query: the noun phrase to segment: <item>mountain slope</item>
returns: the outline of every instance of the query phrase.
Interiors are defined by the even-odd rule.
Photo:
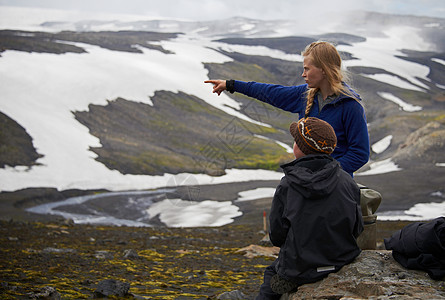
[[[97,159],[111,169],[116,169],[125,174],[138,174],[161,175],[165,173],[203,173],[213,175],[220,175],[230,168],[265,169],[278,170],[279,164],[290,159],[290,155],[280,146],[271,140],[257,137],[259,135],[278,134],[276,129],[258,126],[222,113],[198,98],[182,93],[174,94],[170,92],[161,91],[152,96],[153,106],[120,99],[112,100],[105,106],[90,105],[88,112],[75,112],[76,119],[89,128],[91,133],[100,139],[102,146],[91,148],[98,155]]]
[[[39,32],[0,31],[1,66],[2,74],[0,111],[18,123],[8,125],[12,130],[22,126],[33,139],[37,152],[44,156],[23,164],[31,166],[43,162],[41,166],[32,168],[27,173],[0,169],[0,178],[15,188],[35,184],[58,185],[51,180],[60,177],[65,186],[83,188],[86,183],[121,182],[128,187],[130,182],[146,182],[138,188],[157,188],[166,182],[165,176],[187,172],[195,174],[222,175],[230,168],[278,170],[279,163],[291,158],[288,152],[292,142],[288,133],[289,123],[298,117],[241,95],[225,93],[219,97],[211,94],[211,86],[202,82],[209,78],[249,80],[289,85],[303,83],[300,51],[311,41],[321,39],[334,41],[341,52],[353,87],[360,93],[367,115],[371,145],[383,140],[388,142],[383,150],[373,146],[370,163],[356,174],[356,180],[379,190],[387,200],[381,207],[408,208],[410,203],[443,201],[444,186],[443,117],[445,113],[445,84],[444,19],[357,13],[346,22],[330,27],[331,32],[301,34],[295,20],[265,22],[240,18],[210,22],[180,22],[171,20],[130,22],[110,22],[44,23]],[[390,165],[393,169],[371,172],[381,163]],[[42,31],[57,28],[77,30],[51,33]],[[112,31],[108,28],[122,29],[126,31]],[[22,150],[31,149],[31,145],[25,145]],[[78,166],[70,160],[81,160]],[[136,174],[147,177],[126,176]],[[43,181],[32,181],[38,177]]]

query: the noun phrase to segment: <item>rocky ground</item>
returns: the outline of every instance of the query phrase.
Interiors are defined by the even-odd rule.
[[[253,299],[262,281],[263,269],[273,261],[274,257],[263,256],[251,258],[247,258],[241,248],[251,245],[261,245],[264,236],[262,218],[248,213],[243,217],[239,218],[233,223],[225,226],[213,228],[175,228],[157,227],[145,228],[79,225],[53,218],[44,219],[27,214],[22,214],[19,221],[7,221],[3,215],[0,222],[0,299],[22,299],[37,298],[44,288],[53,287],[63,299],[80,299],[93,297],[101,281],[110,279],[129,284],[129,293],[138,298],[151,299],[213,299],[225,292],[236,290],[244,294],[244,299]],[[377,222],[378,246],[381,250],[383,238],[388,237],[396,230],[408,224],[407,222]]]
[[[238,250],[247,245],[259,242],[264,235],[252,226],[242,225],[225,226],[220,228],[200,228],[186,229],[112,227],[77,225],[66,225],[62,223],[38,223],[4,222],[0,224],[1,233],[1,287],[0,294],[2,299],[27,299],[31,293],[37,293],[47,286],[54,287],[64,299],[92,298],[99,282],[105,279],[113,279],[130,284],[130,292],[136,296],[152,299],[203,299],[214,298],[225,291],[238,290],[253,297],[261,281],[262,271],[273,259],[265,257],[246,259]]]

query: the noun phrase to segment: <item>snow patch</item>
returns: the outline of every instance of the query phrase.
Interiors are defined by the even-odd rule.
[[[189,201],[178,199],[166,199],[159,202],[154,203],[146,211],[151,219],[159,215],[159,219],[169,227],[197,227],[206,226],[211,227],[222,226],[233,222],[233,218],[243,215],[237,206],[233,205],[231,201],[222,201],[222,202],[206,200],[201,202]]]
[[[293,153],[293,148],[284,143],[277,140],[274,140],[267,137],[255,134],[254,136],[258,138],[264,139],[267,140],[271,140],[275,142],[277,144],[285,149],[287,153]]]
[[[295,62],[303,62],[303,57],[299,54],[289,54],[277,49],[271,49],[267,47],[263,46],[252,46],[244,45],[230,44],[219,42],[212,42],[209,46],[213,48],[228,52],[235,53],[241,53],[247,55],[251,55],[266,56],[277,59],[290,61]]]
[[[377,154],[379,154],[383,152],[390,146],[393,136],[392,135],[388,135],[379,141],[375,143],[371,146],[372,151],[376,153]]]
[[[422,107],[413,105],[410,104],[405,102],[399,98],[390,93],[384,92],[377,92],[378,95],[383,98],[392,102],[393,102],[398,105],[403,110],[409,112],[413,112],[422,110]]]
[[[419,90],[427,90],[430,88],[423,83],[418,79],[420,78],[426,81],[430,81],[428,77],[430,71],[428,67],[420,64],[402,59],[407,56],[400,50],[407,49],[422,51],[430,51],[433,46],[425,43],[420,34],[420,30],[412,27],[392,27],[384,32],[384,37],[368,37],[365,42],[356,43],[352,45],[341,45],[337,46],[337,50],[351,53],[355,59],[343,61],[343,65],[347,68],[355,66],[379,68],[395,75],[393,76],[384,74],[366,75],[366,76],[382,82],[391,84],[398,87]],[[395,78],[402,78],[407,81],[401,80]]]
[[[237,202],[241,202],[255,200],[265,198],[271,198],[274,196],[276,188],[256,188],[256,189],[239,192],[239,196],[237,200],[234,201]]]
[[[431,220],[445,215],[445,202],[440,203],[420,203],[416,204],[408,210],[400,211],[389,211],[378,213],[377,214],[379,220],[399,220],[418,221],[422,221]]]
[[[445,60],[437,58],[431,58],[431,60],[435,62],[440,64],[445,65]]]
[[[381,161],[375,162],[374,162],[369,165],[370,169],[366,171],[360,172],[355,173],[355,176],[360,176],[375,175],[398,171],[403,170],[397,166],[390,158],[387,159]]]

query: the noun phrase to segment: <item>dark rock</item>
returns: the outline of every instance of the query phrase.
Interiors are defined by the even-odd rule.
[[[139,258],[140,258],[140,257],[136,251],[132,249],[129,249],[124,251],[124,258],[128,259]]]
[[[43,253],[50,253],[54,254],[67,253],[74,253],[77,251],[74,249],[67,248],[63,249],[59,248],[48,247],[42,250]]]
[[[244,295],[241,291],[237,290],[233,290],[235,291],[225,292],[217,296],[217,299],[220,300],[224,299],[237,300],[246,299],[246,295]]]
[[[29,294],[29,298],[32,299],[42,299],[53,300],[57,300],[61,299],[61,298],[60,294],[56,291],[56,289],[52,287],[46,286],[47,287],[43,287],[40,292],[36,293],[33,292]]]
[[[285,295],[281,298],[290,300],[303,299],[375,299],[445,299],[445,282],[432,280],[425,272],[413,270],[407,270],[394,260],[390,251],[364,250],[351,264],[344,266],[341,270],[336,273],[332,273],[324,279],[315,283],[303,285],[298,288],[298,291],[289,295]]]
[[[100,259],[111,259],[113,258],[113,254],[108,251],[95,251],[97,252],[93,255],[97,258]]]
[[[94,293],[94,297],[96,298],[109,297],[107,296],[123,297],[127,295],[130,287],[130,284],[118,281],[116,280],[109,279],[99,282],[99,283],[97,288]]]

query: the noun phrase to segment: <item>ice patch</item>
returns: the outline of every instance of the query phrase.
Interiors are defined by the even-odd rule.
[[[431,60],[440,64],[445,65],[445,60],[444,60],[437,58],[431,58]]]
[[[445,196],[441,191],[437,191],[432,193],[431,192],[431,196],[443,198],[445,198]]]
[[[233,205],[231,201],[223,201],[221,202],[208,200],[200,202],[190,201],[186,201],[179,199],[167,199],[155,203],[146,210],[151,219],[159,215],[159,219],[169,227],[198,227],[205,226],[211,227],[222,226],[233,222],[233,218],[243,215],[237,206]]]
[[[231,59],[207,47],[205,42],[195,41],[182,37],[172,41],[164,41],[159,44],[176,54],[169,54],[142,48],[144,53],[131,53],[104,49],[100,47],[84,44],[78,44],[86,49],[89,53],[77,54],[69,53],[60,55],[44,53],[29,53],[17,51],[4,51],[0,63],[0,98],[9,100],[0,102],[0,110],[23,126],[33,139],[34,146],[44,157],[38,160],[40,164],[28,169],[10,168],[0,169],[0,190],[9,191],[29,187],[54,187],[61,190],[73,188],[88,189],[103,188],[111,190],[123,190],[157,188],[163,186],[172,175],[154,176],[124,175],[115,170],[110,170],[95,160],[96,155],[88,149],[92,147],[100,147],[100,141],[89,133],[88,129],[74,119],[72,111],[87,111],[90,104],[106,105],[108,101],[119,97],[152,105],[150,97],[158,90],[176,92],[180,91],[197,96],[213,106],[241,119],[265,126],[270,126],[250,119],[239,111],[240,104],[224,94],[219,97],[211,93],[211,87],[203,83],[208,78],[208,74],[202,62],[223,63]],[[253,173],[249,170],[241,176],[247,181]],[[215,180],[239,180],[228,175]],[[197,176],[205,182],[214,181],[209,177]],[[277,176],[270,173],[264,179]]]
[[[440,217],[445,216],[445,202],[440,203],[419,203],[407,210],[401,211],[389,211],[378,213],[377,214],[379,220],[399,220],[418,221],[422,221],[431,220]]]
[[[377,92],[378,95],[383,98],[390,101],[395,103],[395,104],[399,105],[400,108],[405,111],[412,112],[418,111],[422,110],[422,107],[418,106],[415,106],[405,102],[399,98],[390,93],[384,92]]]
[[[393,136],[392,135],[388,135],[379,141],[375,143],[371,146],[372,151],[376,153],[377,154],[379,154],[383,152],[390,146]]]
[[[441,24],[439,23],[426,23],[428,24],[424,24],[424,27],[429,28],[439,28]]]
[[[421,88],[406,81],[397,76],[386,74],[360,74],[365,77],[366,77],[395,86],[405,89],[413,90],[415,91],[424,92],[424,89],[421,89]]]
[[[235,53],[233,52],[241,53],[247,55],[253,55],[266,56],[282,60],[292,61],[293,62],[303,62],[303,57],[298,54],[289,54],[277,49],[271,49],[267,47],[263,46],[252,46],[244,45],[228,44],[220,42],[212,42],[209,46],[213,48],[228,52]]]
[[[277,140],[274,140],[267,137],[255,134],[254,136],[258,138],[264,139],[267,140],[271,140],[275,142],[277,144],[285,149],[287,153],[293,153],[293,148],[284,143]]]
[[[369,165],[370,169],[366,171],[354,173],[355,176],[360,176],[375,175],[398,171],[403,170],[397,166],[390,158],[387,159],[381,161],[375,162],[374,162]]]
[[[237,200],[235,200],[235,202],[239,202],[248,201],[265,198],[271,198],[274,196],[276,188],[256,188],[256,189],[239,192],[239,196]]]
[[[337,50],[351,53],[355,59],[343,61],[344,66],[348,68],[353,66],[379,68],[395,75],[393,76],[384,74],[366,75],[368,77],[403,88],[415,89],[423,91],[422,89],[429,90],[428,86],[419,80],[420,78],[426,81],[430,81],[428,77],[430,69],[426,66],[400,58],[407,56],[400,50],[407,49],[422,51],[430,51],[433,46],[425,43],[419,33],[421,30],[410,27],[393,27],[384,32],[385,37],[369,37],[365,42],[357,43],[350,45],[341,45],[337,46]],[[399,79],[404,78],[406,81]]]

